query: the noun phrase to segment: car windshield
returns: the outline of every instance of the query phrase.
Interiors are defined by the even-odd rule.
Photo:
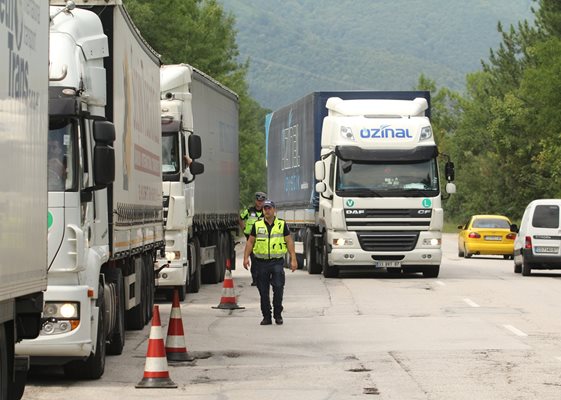
[[[481,228],[502,229],[510,229],[510,225],[508,221],[503,219],[493,218],[487,218],[483,219],[475,219],[472,225],[473,228]]]

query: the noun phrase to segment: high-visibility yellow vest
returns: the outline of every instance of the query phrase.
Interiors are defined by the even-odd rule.
[[[240,214],[240,218],[245,221],[244,233],[245,235],[249,235],[251,233],[252,227],[257,220],[263,217],[263,210],[257,210],[253,207],[246,209]]]
[[[253,248],[253,252],[256,258],[263,259],[282,258],[287,252],[287,248],[284,236],[285,221],[281,219],[276,218],[273,224],[270,233],[267,227],[264,219],[256,221],[254,225],[256,234],[254,247]]]

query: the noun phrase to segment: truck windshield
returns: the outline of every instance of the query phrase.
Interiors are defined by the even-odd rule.
[[[180,164],[179,160],[178,135],[175,133],[169,133],[171,134],[164,133],[162,137],[162,170],[163,174],[175,174],[179,173]]]
[[[75,157],[77,157],[75,140],[77,131],[77,121],[65,118],[55,118],[51,117],[49,121],[48,148],[48,191],[61,191],[70,190],[74,187],[75,175]]]
[[[352,162],[339,160],[336,178],[336,191],[338,195],[347,195],[371,197],[374,192],[378,196],[409,196],[414,197],[432,195],[437,195],[439,191],[439,185],[437,167],[437,163],[435,159],[425,161],[390,163],[377,163],[357,161]]]

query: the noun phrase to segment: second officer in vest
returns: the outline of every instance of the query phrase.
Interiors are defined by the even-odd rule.
[[[255,222],[253,226],[245,247],[243,264],[246,271],[250,265],[249,258],[253,250],[254,256],[255,269],[257,273],[257,285],[260,295],[261,310],[263,317],[261,325],[272,325],[270,295],[270,286],[272,286],[273,294],[273,314],[276,324],[283,324],[282,312],[283,308],[282,304],[285,281],[284,264],[285,253],[290,253],[290,267],[293,273],[297,268],[297,262],[293,240],[285,221],[275,217],[275,204],[267,199],[263,204],[264,218]]]

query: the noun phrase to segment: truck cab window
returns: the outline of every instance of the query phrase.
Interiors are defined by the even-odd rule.
[[[179,173],[180,164],[179,157],[179,150],[178,145],[177,134],[163,134],[162,139],[162,172],[165,174],[175,174]]]
[[[73,189],[75,178],[75,160],[75,149],[76,123],[70,119],[62,118],[52,118],[49,123],[48,146],[48,191],[63,191]]]
[[[339,161],[337,172],[337,180],[336,187],[338,191],[357,190],[365,190],[369,191],[373,190],[383,196],[385,192],[405,191],[414,196],[416,191],[420,197],[426,195],[426,191],[434,191],[436,195],[439,190],[437,167],[435,159],[424,161],[417,161],[394,163],[389,162],[379,163],[375,163],[360,161],[353,161],[352,168],[348,168],[348,163]]]

